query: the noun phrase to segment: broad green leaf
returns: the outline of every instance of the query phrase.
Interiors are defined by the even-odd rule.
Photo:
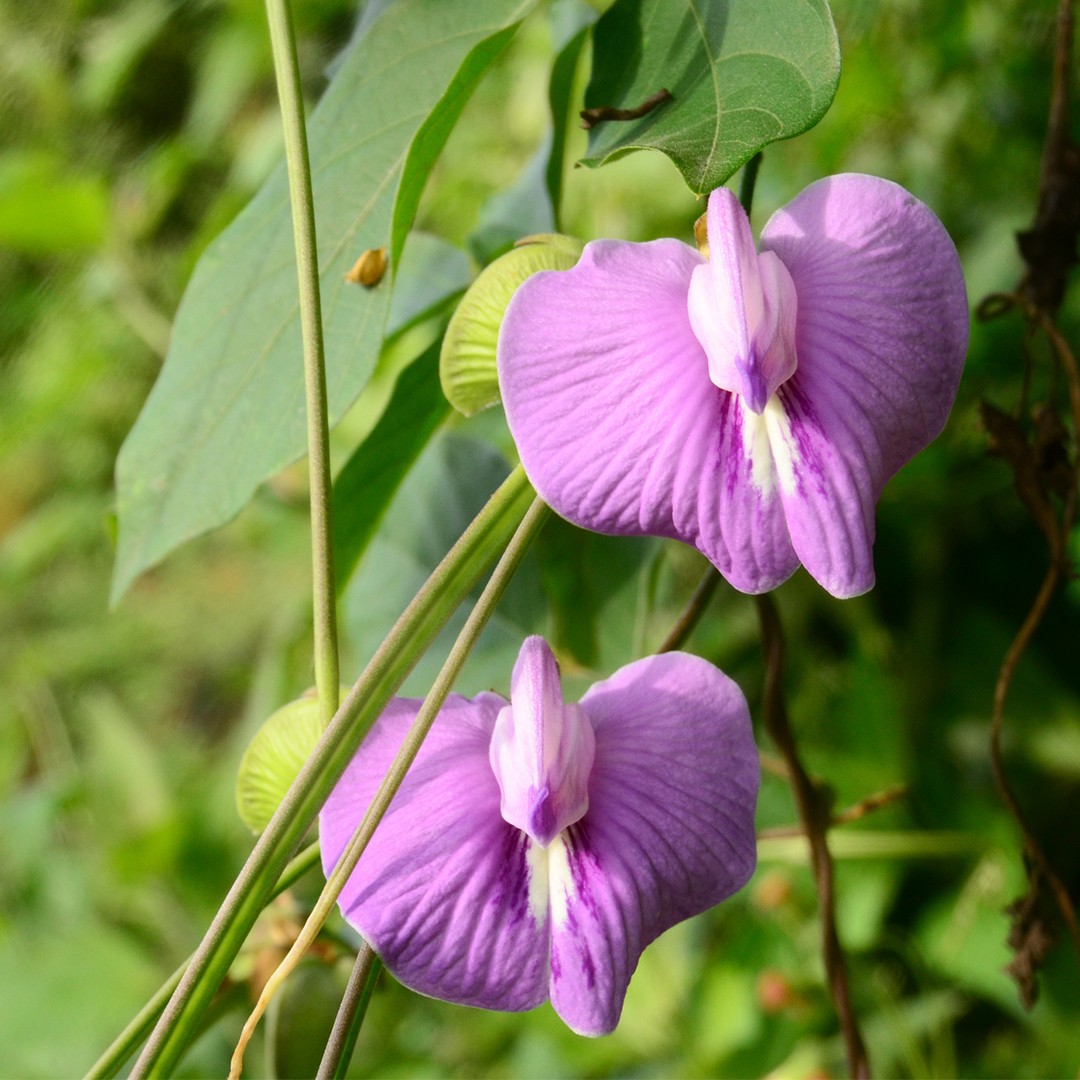
[[[766,144],[802,133],[820,120],[833,100],[839,77],[839,47],[827,0],[617,0],[594,27],[593,75],[586,93],[586,107],[636,108],[664,88],[672,98],[638,119],[601,121],[591,128],[585,165],[598,166],[622,152],[645,148],[660,149],[675,162],[691,190],[700,195],[720,185]]]
[[[383,640],[399,613],[509,472],[504,458],[484,443],[445,431],[428,444],[395,496],[345,592],[342,620],[357,656],[365,660]],[[510,672],[524,636],[543,631],[545,605],[535,562],[528,556],[501,600],[498,609],[481,636],[454,690],[468,695],[486,689],[508,690]],[[422,696],[429,689],[467,614],[468,602],[454,614],[405,681],[399,693]]]
[[[202,257],[179,309],[167,362],[117,463],[119,538],[113,589],[114,602],[137,575],[183,541],[227,521],[241,509],[261,481],[304,453],[305,424],[296,274],[286,175],[281,165],[248,206]],[[535,0],[476,0],[464,6],[435,0],[397,0],[378,18],[342,63],[311,119],[309,133],[320,257],[331,423],[337,420],[366,383],[377,359],[389,302],[391,281],[428,171],[480,76]],[[344,275],[365,251],[382,247],[390,251],[391,271],[371,290],[346,282]]]
[[[439,346],[436,342],[400,375],[389,404],[381,419],[338,474],[333,487],[333,544],[335,573],[339,592],[343,589],[378,526],[386,509],[408,471],[435,431],[450,413],[450,407],[441,390],[438,377]]]

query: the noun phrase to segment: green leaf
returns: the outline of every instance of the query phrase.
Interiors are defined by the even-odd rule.
[[[450,413],[450,407],[441,390],[438,378],[439,343],[435,343],[400,375],[388,407],[373,430],[357,449],[336,478],[333,490],[333,543],[335,572],[339,591],[344,587],[377,528],[386,509],[408,471],[433,434]]]
[[[580,55],[596,18],[596,12],[582,0],[556,0],[551,9],[552,34],[555,41],[556,53],[549,82],[548,96],[553,128],[553,133],[547,161],[545,181],[554,215],[553,227],[557,232],[561,225],[561,204],[568,132],[568,125],[577,123],[577,116],[571,113],[571,98]]]
[[[612,618],[612,613],[626,587],[636,588],[636,579],[650,555],[656,551],[656,541],[642,537],[612,537],[586,531],[555,517],[547,525],[537,544],[537,556],[551,611],[551,636],[553,644],[583,667],[595,669],[608,657],[602,655],[601,634],[625,638],[626,652],[618,658],[620,663],[630,662],[634,626],[633,608],[629,617]]]
[[[248,206],[202,257],[179,309],[167,362],[117,461],[119,539],[112,595],[114,603],[136,576],[183,541],[227,521],[242,508],[260,482],[305,452],[304,402],[296,274],[286,175],[281,165]],[[340,66],[309,124],[326,342],[327,383],[332,423],[339,418],[367,381],[377,359],[389,302],[391,282],[427,173],[480,76],[535,0],[477,0],[467,5],[449,5],[437,0],[398,0],[379,17]],[[391,272],[371,290],[344,281],[344,274],[365,251],[383,246],[391,252]]]
[[[597,23],[594,33],[593,74],[586,93],[586,106],[634,109],[664,88],[672,98],[637,120],[604,120],[591,128],[585,165],[599,166],[615,156],[642,147],[661,150],[676,164],[691,190],[700,195],[720,185],[766,144],[802,133],[820,120],[836,92],[840,65],[838,40],[826,0],[618,0]]]
[[[398,336],[414,325],[431,317],[467,288],[474,275],[468,256],[463,250],[432,234],[414,230],[409,236],[396,273],[385,333],[387,339]]]

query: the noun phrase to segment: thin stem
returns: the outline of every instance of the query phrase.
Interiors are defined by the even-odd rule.
[[[116,1075],[141,1042],[145,1039],[174,992],[190,962],[191,956],[183,962],[111,1044],[86,1075],[86,1080],[108,1080]],[[320,844],[316,841],[294,858],[279,879],[271,895],[275,897],[288,889],[319,863],[320,853]]]
[[[720,575],[711,565],[704,574],[678,620],[663,642],[656,651],[662,653],[676,650],[681,648],[700,619],[720,582]]]
[[[330,468],[328,412],[314,209],[302,94],[295,40],[288,0],[265,0],[282,118],[297,262],[307,418],[309,464],[314,606],[314,667],[323,725],[327,726],[337,710],[339,686],[336,605],[331,538],[332,477]]]
[[[783,633],[777,609],[770,595],[755,596],[766,659],[766,669],[763,699],[763,718],[766,727],[787,765],[799,815],[810,849],[811,865],[821,910],[823,955],[828,986],[839,1018],[850,1074],[859,1080],[869,1077],[869,1062],[851,1001],[844,955],[836,929],[833,866],[826,835],[829,824],[829,808],[802,764],[787,713],[782,686],[784,655]]]
[[[265,903],[290,856],[302,840],[364,736],[431,641],[474,586],[485,569],[504,548],[535,496],[521,467],[516,468],[445,557],[389,633],[344,701],[251,853],[218,912],[134,1068],[132,1077],[162,1075],[172,1071]]]
[[[369,945],[364,941],[358,953],[328,1041],[317,1074],[317,1080],[343,1080],[347,1072],[359,1033],[382,966],[381,962]]]
[[[829,820],[829,828],[858,821],[875,811],[893,803],[907,794],[908,784],[899,783],[868,796],[849,807],[831,816]],[[791,837],[805,835],[805,830],[801,825],[764,828],[759,830],[757,835],[759,840]]]
[[[519,564],[550,512],[546,504],[537,498],[527,512],[468,617],[364,816],[339,859],[304,926],[285,957],[267,981],[256,1005],[245,1024],[232,1059],[230,1080],[241,1075],[244,1051],[266,1007],[302,958],[325,922],[413,762],[459,673]]]

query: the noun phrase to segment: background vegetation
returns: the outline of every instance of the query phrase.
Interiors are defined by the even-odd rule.
[[[81,1073],[197,941],[251,843],[232,806],[236,763],[260,720],[311,683],[305,472],[292,467],[273,479],[234,523],[181,549],[109,611],[114,458],[159,369],[174,311],[199,253],[251,196],[280,154],[280,127],[262,5],[254,0],[54,0],[36,5],[0,0],[0,730],[0,1074],[33,1077]],[[811,768],[833,786],[840,807],[901,783],[907,795],[832,835],[839,864],[838,916],[873,1062],[881,1076],[1066,1076],[1080,1063],[1080,975],[1066,938],[1048,956],[1035,1009],[1023,1011],[1009,976],[1005,906],[1024,889],[1018,835],[993,791],[986,744],[996,670],[1046,570],[1045,545],[1014,493],[1008,468],[988,456],[979,400],[1016,410],[1024,377],[1019,319],[976,325],[961,395],[946,433],[889,485],[878,511],[877,589],[856,601],[834,602],[801,572],[778,593],[790,644],[787,683],[791,713]],[[415,997],[383,977],[353,1062],[355,1075],[838,1076],[843,1058],[819,963],[815,895],[798,838],[769,837],[752,884],[726,905],[669,933],[645,954],[617,1034],[595,1042],[572,1036],[547,1007],[523,1017],[481,1013]],[[844,66],[835,106],[810,134],[767,149],[756,195],[756,225],[813,179],[834,171],[870,171],[902,182],[940,214],[960,247],[971,299],[1014,286],[1022,271],[1013,235],[1033,218],[1048,102],[1055,5],[1045,0],[834,0]],[[465,690],[505,686],[521,630],[546,629],[580,684],[662,641],[704,567],[696,553],[674,545],[602,541],[554,523],[465,679]],[[422,202],[417,227],[460,247],[470,259],[490,244],[493,196],[513,183],[545,135],[551,26],[546,8],[533,14],[484,80],[445,150]],[[493,484],[509,444],[498,412],[449,423],[381,524],[345,600],[347,680],[413,590],[415,577]],[[1062,589],[1016,677],[1007,714],[1006,764],[1036,833],[1073,892],[1080,878],[1080,664],[1077,659],[1080,586]],[[584,238],[686,236],[701,208],[664,156],[641,152],[602,169],[568,172],[564,230]],[[349,969],[349,931],[339,923],[278,1005],[248,1065],[254,1075],[310,1075]],[[313,895],[310,882],[267,912],[184,1073],[223,1075],[251,990]],[[752,604],[722,586],[690,645],[734,675],[755,704],[763,673]],[[356,18],[352,2],[313,0],[296,5],[303,68],[312,102]],[[396,370],[393,357],[334,436],[340,461],[372,425]],[[762,794],[760,828],[786,827],[796,820],[785,781],[768,775]],[[1054,393],[1045,356],[1035,355],[1032,401]],[[562,551],[586,550],[588,575],[568,581]],[[1060,316],[1067,337],[1080,341],[1075,295]]]

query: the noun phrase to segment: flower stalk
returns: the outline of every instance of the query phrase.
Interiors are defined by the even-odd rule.
[[[331,526],[332,480],[330,467],[328,411],[314,206],[301,86],[294,33],[288,0],[265,0],[282,118],[297,264],[307,420],[312,547],[315,678],[323,726],[328,725],[338,706],[339,671]]]

